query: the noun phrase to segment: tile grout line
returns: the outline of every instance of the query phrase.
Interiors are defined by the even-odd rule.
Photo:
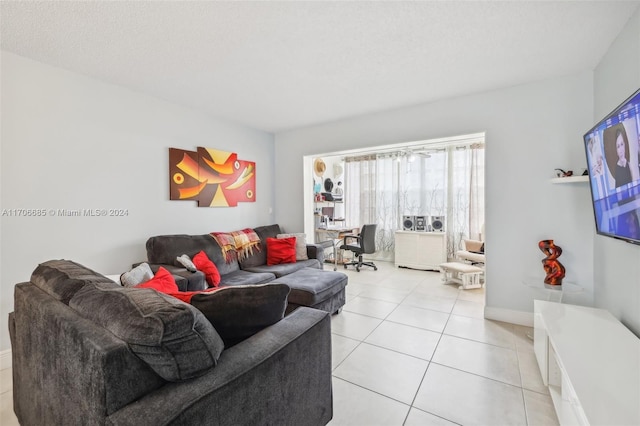
[[[407,406],[410,410],[411,406],[405,402],[399,400],[390,396],[386,395],[374,390],[370,389],[359,384],[343,378],[335,376],[332,376],[335,378],[343,381],[357,387],[385,398],[401,404]]]
[[[417,396],[421,389],[429,369],[433,362],[434,357],[442,339],[445,330],[451,316],[449,312],[447,320],[444,325],[437,342],[435,346],[426,369],[425,370],[411,402],[411,407],[404,420],[403,425],[406,423],[409,414],[412,408],[420,409],[414,406]],[[444,418],[446,421],[452,421],[448,419]]]
[[[518,374],[520,379],[521,387],[520,386],[521,395],[524,411],[525,418],[525,422],[529,425],[531,424],[529,417],[529,414],[527,408],[527,404],[526,399],[524,393],[524,384],[522,378],[522,371],[520,365],[520,356],[517,350],[516,351],[516,356],[518,367]],[[516,350],[517,348],[517,341],[516,343]],[[514,328],[514,332],[515,334],[515,330]]]

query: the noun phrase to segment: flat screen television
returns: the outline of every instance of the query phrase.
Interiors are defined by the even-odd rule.
[[[584,141],[596,228],[598,234],[620,239],[635,244],[640,244],[640,90],[638,90],[598,123],[584,135]]]

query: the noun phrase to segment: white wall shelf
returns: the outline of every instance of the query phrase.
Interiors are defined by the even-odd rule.
[[[567,177],[562,177],[554,178],[550,179],[550,182],[554,184],[578,183],[589,182],[589,176],[571,176]]]

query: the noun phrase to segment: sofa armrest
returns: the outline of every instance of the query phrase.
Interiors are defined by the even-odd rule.
[[[227,425],[238,424],[325,425],[332,417],[331,348],[330,315],[325,312],[301,306],[288,316],[222,353],[217,366],[203,376],[180,383],[169,383],[108,417],[108,421],[115,425],[137,425],[144,424],[165,425],[206,424]]]
[[[150,268],[155,274],[160,267],[164,268],[172,274],[180,291],[198,291],[207,289],[209,287],[206,281],[205,275],[202,271],[190,272],[184,267],[165,264],[150,264]]]
[[[84,318],[64,303],[55,299],[32,283],[23,283],[15,285],[14,296],[14,311],[11,315],[10,327],[12,351],[13,389],[14,410],[21,425],[103,425],[107,415],[160,388],[165,382],[131,351],[127,344],[105,329]]]
[[[316,259],[320,262],[321,268],[324,263],[324,251],[325,249],[323,245],[319,244],[307,244],[307,255],[309,259]]]

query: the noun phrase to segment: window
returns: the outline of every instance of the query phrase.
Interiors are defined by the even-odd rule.
[[[448,257],[453,258],[462,238],[477,238],[484,220],[484,144],[451,145],[437,149],[416,151],[400,151],[345,158],[345,195],[346,223],[351,226],[360,226],[367,223],[378,223],[377,248],[382,257],[390,257],[394,250],[394,235],[396,230],[402,229],[402,215],[445,216],[445,230],[447,234]]]

